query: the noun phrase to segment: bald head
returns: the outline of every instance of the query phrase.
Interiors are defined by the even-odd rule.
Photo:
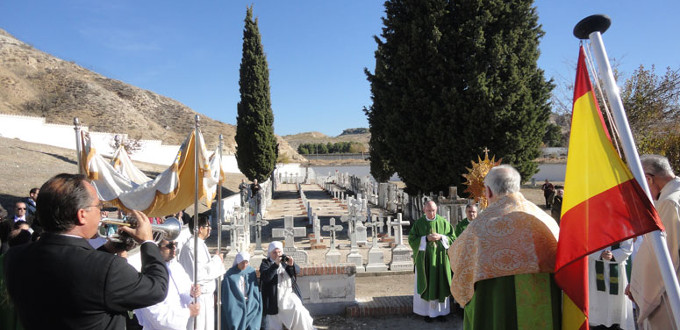
[[[424,204],[424,208],[423,210],[425,214],[427,219],[432,220],[436,217],[437,207],[436,203],[433,201],[429,201]]]

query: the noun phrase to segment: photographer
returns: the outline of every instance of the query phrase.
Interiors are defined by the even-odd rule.
[[[168,274],[158,247],[152,240],[152,229],[148,221],[139,221],[139,226],[133,229],[128,227],[121,228],[141,245],[142,273],[137,272],[126,260],[113,254],[95,250],[86,241],[95,235],[99,224],[101,207],[95,187],[83,175],[59,174],[45,183],[40,190],[37,206],[37,215],[45,232],[37,242],[12,248],[5,257],[4,270],[9,296],[13,301],[23,327],[27,329],[124,329],[127,311],[156,304],[164,299],[168,291]],[[132,211],[136,219],[146,219],[145,215],[138,211]]]
[[[270,242],[268,250],[269,258],[263,260],[260,267],[260,286],[262,291],[263,319],[264,329],[282,329],[284,325],[288,329],[294,330],[305,329],[314,329],[313,322],[308,310],[302,305],[301,296],[299,289],[296,282],[296,275],[299,270],[292,257],[283,255],[282,248],[282,243],[278,241]]]

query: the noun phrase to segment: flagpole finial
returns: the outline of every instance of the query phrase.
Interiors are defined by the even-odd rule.
[[[594,32],[599,32],[602,34],[610,27],[611,23],[611,19],[607,15],[601,14],[595,14],[587,17],[581,20],[574,28],[573,32],[574,36],[580,39],[588,39],[590,34]]]

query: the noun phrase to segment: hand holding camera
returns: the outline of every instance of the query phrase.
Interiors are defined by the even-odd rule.
[[[281,262],[285,263],[286,265],[291,266],[294,264],[294,261],[292,257],[284,254],[281,257]]]

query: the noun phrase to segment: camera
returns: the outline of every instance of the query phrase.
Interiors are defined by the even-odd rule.
[[[281,257],[281,261],[284,263],[287,263],[289,259],[290,258],[286,255],[284,253]]]

